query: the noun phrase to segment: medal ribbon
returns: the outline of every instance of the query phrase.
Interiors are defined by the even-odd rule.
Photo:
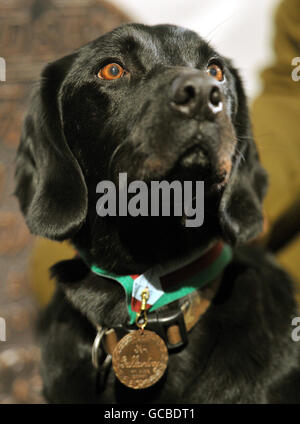
[[[151,312],[159,308],[183,297],[197,289],[202,288],[217,277],[231,261],[232,257],[232,251],[229,245],[219,242],[210,249],[195,260],[190,258],[176,263],[172,262],[164,266],[160,265],[153,268],[140,275],[127,275],[121,276],[108,272],[94,264],[90,269],[97,275],[114,280],[121,284],[125,290],[130,324],[134,324],[136,317],[136,313],[140,311],[141,303],[141,293],[147,286],[149,290],[149,297],[146,308]]]

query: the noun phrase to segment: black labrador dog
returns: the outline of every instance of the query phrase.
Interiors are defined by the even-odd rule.
[[[16,166],[16,196],[31,232],[55,240],[70,240],[80,254],[73,259],[58,263],[51,269],[57,283],[56,293],[43,315],[39,327],[42,346],[42,370],[45,397],[50,402],[104,402],[271,403],[300,401],[299,343],[293,342],[291,320],[297,313],[291,281],[269,254],[247,242],[258,236],[263,226],[262,202],[267,186],[266,174],[261,166],[253,139],[245,95],[240,77],[230,61],[219,54],[194,32],[171,25],[146,26],[139,24],[128,24],[116,29],[46,67],[34,93],[24,125]],[[100,372],[93,366],[91,352],[98,326],[109,328],[126,327],[128,318],[124,291],[119,283],[91,272],[90,263],[117,275],[141,274],[158,263],[180,259],[198,249],[205,249],[220,240],[233,248],[233,258],[224,271],[212,301],[180,347],[169,352],[168,370],[157,383],[146,389],[133,389],[122,384],[115,375],[101,348],[99,352]],[[98,216],[95,206],[99,197],[95,189],[100,180],[116,181],[120,172],[126,172],[130,180],[157,181],[205,181],[205,216],[203,226],[186,227],[182,216]],[[171,304],[163,307],[167,314]],[[172,307],[181,304],[177,299]]]

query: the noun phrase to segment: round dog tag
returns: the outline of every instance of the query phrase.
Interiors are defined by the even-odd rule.
[[[119,341],[113,352],[112,359],[112,363],[114,371],[118,379],[126,386],[135,389],[143,389],[154,385],[163,375],[167,367],[168,359],[168,350],[163,340],[154,332],[146,330],[137,330],[126,335]]]

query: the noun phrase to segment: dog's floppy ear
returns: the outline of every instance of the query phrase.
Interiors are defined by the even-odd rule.
[[[237,147],[234,165],[231,174],[229,182],[225,189],[220,203],[219,216],[223,237],[227,241],[233,245],[246,242],[254,238],[262,231],[264,218],[262,208],[262,203],[267,187],[267,174],[260,164],[257,150],[253,138],[247,104],[241,80],[236,69],[230,68],[235,80],[236,104],[236,109],[234,113],[233,121],[237,137]]]
[[[19,200],[21,209],[25,217],[28,226],[32,233],[56,240],[62,240],[71,237],[80,227],[84,221],[87,211],[87,189],[81,169],[66,141],[60,116],[59,91],[65,76],[76,55],[70,55],[47,66],[43,72],[41,82],[33,94],[30,109],[25,120],[22,132],[21,141],[17,154],[16,165],[16,188],[15,193]]]

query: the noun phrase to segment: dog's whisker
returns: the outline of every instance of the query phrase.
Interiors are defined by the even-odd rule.
[[[112,176],[112,168],[113,162],[116,157],[116,156],[119,152],[127,143],[125,142],[123,142],[115,148],[110,159],[108,166],[108,171],[110,176]]]
[[[253,140],[252,137],[246,136],[239,136],[236,138],[243,140],[251,140],[249,141]]]
[[[227,22],[233,18],[234,14],[232,14],[232,15],[228,17],[213,28],[205,37],[208,41],[210,43],[215,35],[216,35],[216,32],[220,30],[222,26],[226,24]]]
[[[246,160],[244,155],[236,146],[236,151],[239,155],[242,161],[243,160],[245,163],[246,161]]]

